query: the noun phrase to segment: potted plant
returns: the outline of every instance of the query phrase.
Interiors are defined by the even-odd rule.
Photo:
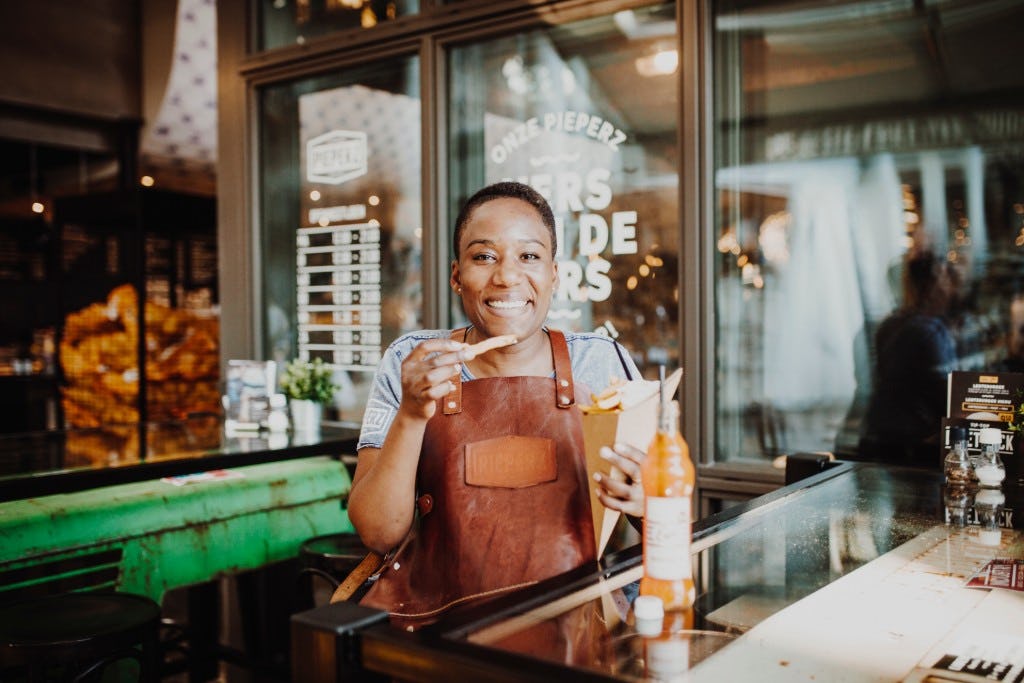
[[[296,431],[315,432],[319,430],[323,404],[331,402],[338,387],[333,381],[333,370],[320,359],[316,358],[312,361],[294,359],[285,365],[281,379],[282,392],[289,398],[293,426]]]

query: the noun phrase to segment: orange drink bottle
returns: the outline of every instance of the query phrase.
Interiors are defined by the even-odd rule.
[[[642,466],[641,477],[645,494],[645,514],[643,524],[643,576],[640,583],[640,594],[655,596],[662,600],[666,612],[684,610],[692,606],[695,600],[695,594],[690,553],[691,537],[691,502],[695,481],[695,472],[688,447],[679,431],[679,408],[677,402],[662,400],[657,432],[648,449],[647,456]]]

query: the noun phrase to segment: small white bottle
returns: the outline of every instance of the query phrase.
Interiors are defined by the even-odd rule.
[[[1005,502],[1005,497],[1001,490],[993,488],[982,488],[978,492],[974,502],[974,506],[980,528],[978,532],[978,540],[982,545],[993,546],[1000,546],[1002,535],[999,521],[1002,508]]]
[[[270,410],[267,420],[267,427],[270,432],[275,433],[279,433],[287,431],[289,427],[289,420],[287,412],[287,399],[285,395],[280,393],[276,393],[271,395],[269,400]]]
[[[661,634],[663,625],[664,613],[663,601],[657,596],[642,596],[635,597],[633,605],[636,631],[642,636],[656,636]]]
[[[1002,431],[997,428],[984,428],[979,431],[979,442],[981,446],[981,452],[975,468],[975,473],[981,487],[999,487],[1005,478],[1005,469],[998,451],[1002,441]]]

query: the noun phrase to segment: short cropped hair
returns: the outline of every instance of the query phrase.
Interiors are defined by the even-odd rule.
[[[557,252],[557,240],[554,215],[550,206],[545,198],[538,192],[531,187],[522,183],[511,181],[506,181],[493,184],[482,188],[467,200],[457,217],[453,237],[453,250],[456,260],[459,256],[460,248],[460,241],[466,225],[475,209],[484,204],[495,199],[510,198],[518,199],[532,206],[537,212],[543,223],[548,229],[552,246],[552,255]]]

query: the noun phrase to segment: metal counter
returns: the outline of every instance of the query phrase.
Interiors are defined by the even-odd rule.
[[[160,602],[167,591],[296,557],[301,543],[316,535],[353,531],[343,507],[350,485],[347,469],[338,459],[320,456],[234,468],[209,478],[154,480],[4,503],[0,504],[0,590],[44,593],[103,588],[146,595]]]

